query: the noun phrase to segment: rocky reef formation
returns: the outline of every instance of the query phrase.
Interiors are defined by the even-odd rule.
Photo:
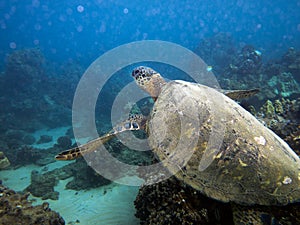
[[[190,225],[194,224],[209,225],[223,225],[246,224],[251,224],[246,218],[258,215],[260,219],[259,224],[300,224],[300,203],[292,204],[283,207],[269,206],[243,206],[232,203],[223,203],[212,199],[205,196],[200,192],[194,189],[173,177],[168,179],[151,185],[146,185],[140,188],[138,195],[135,201],[136,212],[136,216],[141,220],[141,224],[165,225],[169,224],[180,225]]]
[[[10,163],[8,159],[4,154],[4,153],[0,151],[0,170],[3,169],[4,169],[10,166]]]
[[[279,98],[295,97],[300,95],[300,87],[299,82],[296,78],[299,76],[293,71],[292,73],[288,68],[281,66],[285,63],[277,64],[274,62],[270,62],[266,64],[262,64],[257,58],[257,64],[250,66],[252,68],[244,68],[249,60],[242,57],[241,58],[237,58],[235,64],[230,64],[220,77],[220,85],[226,89],[241,89],[258,88],[262,90],[256,97],[256,102],[261,102],[267,99],[273,100]],[[248,55],[260,54],[252,47],[252,54],[248,52]]]
[[[300,156],[300,136],[299,138],[300,130],[300,98],[292,100],[286,98],[277,99],[272,101],[268,99],[258,111],[252,105],[250,108],[251,113],[256,116],[258,120],[259,120],[266,126],[272,130],[289,144],[292,149]]]
[[[300,74],[300,51],[296,51],[296,49],[292,47],[290,48],[289,48],[287,52],[283,55],[282,59],[278,62],[278,64],[282,64],[283,67],[293,74]],[[300,81],[300,80],[299,76],[296,76],[296,79],[299,83]]]
[[[54,190],[54,187],[58,184],[59,180],[64,180],[68,178],[73,177],[73,178],[66,186],[67,189],[80,190],[89,189],[106,185],[110,184],[111,182],[95,172],[92,168],[89,167],[83,159],[80,159],[75,162],[54,170],[43,173],[39,173],[38,171],[32,171],[31,176],[31,184],[23,191],[30,192],[33,196],[42,198],[43,200],[47,199],[58,200],[59,198],[59,193]]]
[[[263,91],[256,96],[254,102],[260,103],[268,99],[273,100],[279,98],[296,97],[300,95],[300,51],[296,51],[294,48],[290,48],[279,60],[263,60],[264,54],[263,52],[251,45],[242,44],[240,50],[237,46],[229,34],[221,33],[210,38],[204,39],[194,51],[209,65],[212,66],[212,70],[216,76],[222,88],[227,89],[244,89],[259,88]]]
[[[6,57],[5,71],[0,76],[0,104],[4,106],[0,108],[0,121],[3,128],[8,129],[20,130],[30,132],[41,128],[62,126],[71,124],[71,109],[73,96],[78,81],[84,70],[78,65],[80,64],[71,61],[64,64],[60,67],[53,65],[47,61],[40,50],[35,48],[14,51]],[[1,136],[6,131],[0,129]]]
[[[65,223],[64,219],[56,212],[51,210],[48,203],[46,201],[41,205],[33,206],[28,200],[29,193],[23,194],[16,193],[16,192],[3,186],[0,180],[0,220],[2,225],[23,224],[39,225],[43,224],[44,225],[64,225]]]
[[[155,224],[159,225],[170,224],[178,225],[185,224],[220,225],[226,225],[241,224],[250,224],[245,219],[245,214],[252,215],[259,213],[259,216],[264,223],[262,224],[271,224],[271,220],[275,224],[299,224],[300,220],[300,204],[292,204],[284,207],[244,206],[235,204],[223,203],[206,197],[202,194],[173,177],[165,181],[148,186],[144,186],[141,188],[135,201],[135,206],[137,210],[136,216],[141,220],[141,224]]]
[[[230,62],[234,61],[235,55],[237,54],[237,50],[236,46],[232,37],[229,33],[219,33],[214,36],[209,38],[207,38],[202,40],[194,51],[197,54],[204,60],[207,65],[212,66],[213,70],[217,76],[221,75],[226,67],[228,66],[228,62]]]
[[[137,210],[136,215],[141,220],[141,224],[158,224],[162,225],[173,224],[183,224],[187,225],[198,224],[220,224],[221,220],[232,221],[231,211],[230,206],[210,199],[200,194],[189,186],[184,185],[184,184],[173,177],[166,180],[152,185],[144,186],[140,189],[137,197],[135,201],[135,206]]]

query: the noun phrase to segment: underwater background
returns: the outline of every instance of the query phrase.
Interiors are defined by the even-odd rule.
[[[82,159],[67,162],[55,161],[54,156],[60,152],[76,145],[72,127],[72,103],[77,84],[85,71],[93,61],[106,52],[114,48],[127,43],[144,40],[159,40],[173,42],[193,51],[203,59],[216,76],[223,89],[243,89],[260,88],[260,93],[250,99],[242,100],[240,104],[287,142],[296,153],[300,153],[300,1],[295,0],[253,1],[240,0],[156,1],[99,0],[95,1],[15,0],[0,0],[0,179],[2,183],[0,187],[0,224],[156,224],[165,224],[158,219],[166,216],[164,209],[154,215],[147,205],[152,202],[172,204],[172,193],[188,187],[171,180],[163,184],[166,188],[144,190],[139,192],[139,188],[117,184],[100,176]],[[232,224],[232,218],[225,215],[231,210],[230,205],[213,202],[209,205],[203,205],[197,203],[169,209],[167,218],[175,218],[171,224],[194,224]],[[134,64],[117,71],[106,84],[100,94],[97,104],[95,121],[99,135],[106,134],[112,127],[110,115],[114,99],[123,87],[132,81],[130,74]],[[114,138],[107,147],[112,155],[122,161],[135,165],[149,165],[152,161],[152,152],[138,152],[129,149]],[[146,64],[152,67],[169,79],[189,79],[185,74],[173,67],[153,62]],[[129,108],[146,114],[150,111],[152,102],[146,99],[134,105],[130,102],[124,106],[124,110]],[[296,224],[299,208],[280,209],[284,212],[276,217],[278,221],[289,212],[297,211],[288,219]],[[188,211],[194,208],[207,209],[207,218],[188,215]],[[148,195],[155,190],[161,190],[161,194],[155,197]],[[269,208],[270,216],[275,211]],[[214,213],[216,207],[220,213]]]

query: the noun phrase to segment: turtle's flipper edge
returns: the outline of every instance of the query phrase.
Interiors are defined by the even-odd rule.
[[[70,160],[74,160],[81,157],[86,153],[94,151],[102,145],[111,139],[117,134],[115,133],[108,133],[108,134],[93,140],[83,145],[67,150],[64,151],[55,156],[55,159],[58,160],[63,161]]]
[[[259,92],[259,89],[252,89],[248,90],[222,90],[221,92],[227,96],[228,97],[234,100],[239,100],[244,98],[248,98],[253,96]]]
[[[125,121],[116,126],[107,134],[103,136],[97,138],[87,143],[71,149],[67,150],[64,151],[55,156],[55,159],[58,160],[62,161],[69,160],[74,160],[81,157],[85,154],[96,150],[105,143],[110,140],[118,134],[127,131],[131,131],[145,129],[146,119],[144,116],[140,115],[134,115],[132,116],[131,116]]]

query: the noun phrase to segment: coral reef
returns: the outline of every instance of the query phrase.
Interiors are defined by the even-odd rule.
[[[31,145],[35,143],[36,141],[35,137],[33,135],[27,134],[26,136],[25,134],[22,140],[23,143],[27,145]]]
[[[217,75],[221,75],[224,67],[228,66],[228,62],[232,62],[233,61],[237,51],[234,43],[233,39],[229,33],[219,33],[214,36],[210,38],[203,39],[200,43],[195,50],[195,53],[199,55],[208,65],[212,66],[214,72],[215,70],[216,74]]]
[[[67,184],[66,187],[68,189],[78,190],[89,189],[102,186],[107,185],[111,183],[111,181],[103,177],[96,172],[90,167],[89,167],[83,159],[80,160],[79,160],[71,167],[72,176],[75,178]]]
[[[60,76],[52,76],[51,71],[46,66],[45,59],[40,49],[26,49],[15,51],[8,55],[6,61],[5,72],[1,75],[0,84],[0,104],[7,107],[0,107],[0,123],[7,129],[22,130],[31,132],[35,130],[49,126],[49,127],[66,125],[71,123],[71,110],[72,97],[75,89],[76,79],[78,79],[78,73],[75,77],[76,70],[81,76],[81,71],[73,69],[72,75],[75,76],[71,79],[69,75],[71,66],[65,68],[65,73]],[[0,134],[2,134],[1,129]]]
[[[187,224],[220,224],[221,220],[228,221],[232,221],[231,214],[231,210],[228,204],[224,204],[205,197],[195,190],[172,177],[167,180],[140,188],[139,193],[135,201],[135,206],[137,210],[136,215],[141,220],[141,224]],[[232,224],[231,222],[226,224]]]
[[[288,72],[283,72],[278,75],[274,76],[271,77],[267,82],[268,85],[270,90],[268,91],[272,90],[272,92],[267,94],[267,96],[265,97],[272,98],[273,98],[277,96],[280,97],[288,97],[292,95],[293,94],[299,94],[300,92],[300,87],[297,81],[295,80],[294,79],[292,74]]]
[[[48,203],[44,202],[42,205],[32,206],[30,202],[27,199],[30,193],[24,194],[19,194],[12,190],[7,188],[0,184],[0,220],[2,225],[21,224],[41,225],[39,224],[47,225],[64,225],[65,223],[64,219],[56,212],[51,210]]]
[[[4,169],[10,166],[10,163],[8,159],[4,154],[4,153],[0,151],[0,170],[3,169]]]
[[[300,70],[294,65],[298,65],[300,60],[300,52],[292,48],[290,48],[284,56],[279,61],[272,60],[263,63],[262,58],[263,54],[250,45],[246,45],[236,54],[232,55],[232,59],[226,63],[226,65],[220,70],[218,79],[223,89],[245,89],[258,88],[262,91],[253,98],[252,103],[256,102],[256,106],[265,101],[266,99],[273,100],[283,97],[285,98],[290,97],[295,98],[300,96],[300,84],[299,86],[300,78]]]
[[[24,145],[20,145],[19,147],[13,148],[9,148],[9,150],[5,149],[5,153],[9,160],[10,160],[13,167],[17,167],[23,165],[35,163],[38,160],[44,157],[50,153],[44,154],[43,153],[43,152],[38,149],[34,148],[30,146]]]
[[[267,100],[258,112],[252,106],[252,113],[265,125],[272,130],[283,139],[287,142],[296,153],[300,155],[300,140],[299,136],[300,132],[300,98],[292,100],[285,98],[280,98],[282,99],[277,99],[273,101]]]
[[[286,52],[282,58],[283,65],[287,67],[288,71],[294,74],[298,74],[299,75],[300,71],[300,51],[296,51],[292,46],[291,48],[289,48],[287,52]],[[300,80],[299,76],[297,76],[295,76],[298,81],[299,83],[300,81]]]
[[[38,173],[38,171],[33,170],[31,173],[31,184],[23,191],[28,192],[30,192],[33,196],[37,197],[41,197],[43,200],[47,199],[58,200],[59,193],[55,191],[54,192],[54,187],[57,183],[57,181],[55,177],[53,176],[42,176],[42,175]]]
[[[255,75],[259,73],[262,64],[262,60],[261,53],[252,46],[251,45],[247,45],[242,48],[242,49],[240,53],[236,59],[231,63],[229,68],[230,68],[232,72],[238,73],[240,76]]]
[[[36,48],[28,49],[19,50],[15,51],[8,55],[6,59],[6,63],[7,85],[15,85],[22,90],[25,90],[27,85],[29,85],[32,83],[41,83],[45,73],[42,67],[45,61],[44,57],[40,50]],[[22,81],[16,83],[18,80]]]
[[[62,136],[58,138],[57,142],[57,146],[62,149],[66,149],[71,148],[72,145],[72,141],[69,136]]]
[[[83,159],[80,159],[75,162],[54,170],[43,173],[39,173],[36,171],[32,171],[31,176],[31,184],[23,191],[29,191],[33,196],[40,197],[43,199],[50,199],[57,200],[59,197],[59,193],[53,190],[57,184],[59,180],[63,180],[71,177],[75,177],[68,184],[67,182],[66,188],[76,190],[80,190],[89,189],[106,185],[111,182],[95,172],[92,168],[89,167]]]
[[[152,174],[149,170],[148,178],[153,184],[149,185],[145,185],[141,187],[134,203],[137,211],[136,216],[141,220],[141,224],[155,224],[159,225],[166,224],[172,224],[176,225],[187,224],[216,225],[215,224],[223,225],[244,224],[250,224],[254,216],[259,220],[257,224],[271,224],[270,221],[274,221],[272,224],[300,224],[300,203],[291,204],[283,207],[277,206],[243,206],[233,203],[223,203],[209,198],[205,196],[200,192],[187,185],[173,177],[163,181],[158,182],[160,178],[156,174]]]
[[[41,135],[38,141],[37,140],[37,144],[49,143],[50,142],[53,140],[53,137],[49,135]]]

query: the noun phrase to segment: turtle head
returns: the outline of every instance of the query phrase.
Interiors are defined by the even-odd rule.
[[[136,68],[132,71],[132,75],[136,82],[139,87],[143,90],[149,93],[151,97],[155,100],[156,100],[161,91],[161,89],[166,83],[166,82],[160,74],[151,68],[143,66],[141,66]]]

